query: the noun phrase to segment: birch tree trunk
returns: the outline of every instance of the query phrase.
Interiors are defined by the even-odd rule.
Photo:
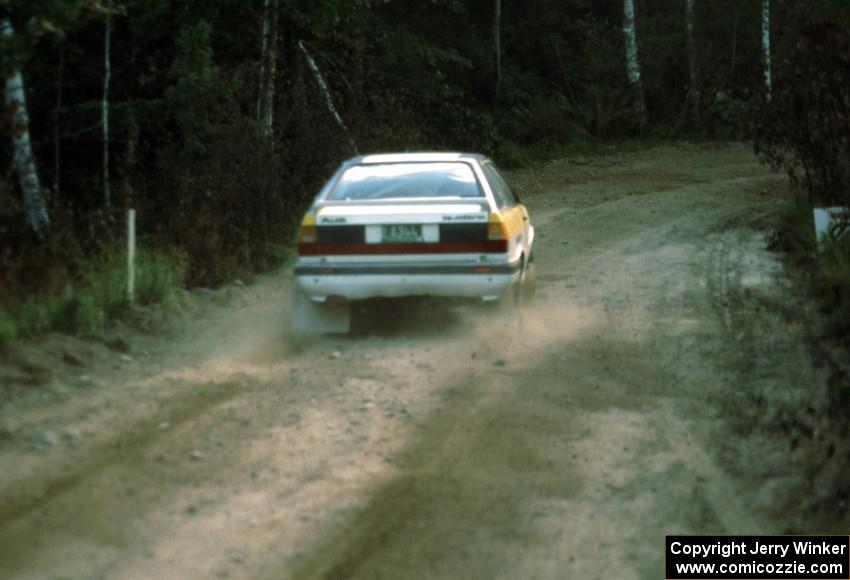
[[[767,100],[771,100],[772,86],[771,60],[770,45],[770,0],[762,0],[762,24],[761,28],[762,36],[762,49],[763,55],[764,77],[766,96]]]
[[[497,99],[499,93],[501,82],[501,0],[495,0],[494,13],[494,28],[493,32],[494,36],[494,58],[495,74],[494,95]]]
[[[354,141],[351,137],[347,126],[334,105],[331,93],[315,61],[307,50],[302,41],[299,40],[298,45],[303,54],[321,92],[325,100],[326,107],[347,137],[351,148],[355,154],[359,154],[358,150]]]
[[[277,14],[278,0],[265,0],[261,35],[262,43],[259,93],[257,100],[257,121],[266,137],[273,137],[273,120],[275,85],[277,58]]]
[[[625,39],[626,67],[627,77],[633,92],[635,114],[638,119],[640,132],[644,133],[648,124],[647,114],[645,105],[643,88],[638,55],[635,21],[634,0],[624,0],[624,12],[623,27]]]
[[[697,52],[695,38],[695,0],[685,0],[686,12],[687,46],[689,74],[689,81],[688,102],[693,120],[699,121],[700,117],[700,95],[698,81],[698,73]]]
[[[105,19],[104,44],[104,70],[102,104],[102,139],[103,143],[102,158],[102,172],[103,184],[104,206],[107,209],[111,207],[111,199],[109,165],[109,94],[111,75],[111,50],[112,18],[111,14],[112,4],[112,0],[109,0],[107,4],[107,11]]]
[[[5,101],[12,120],[13,160],[23,198],[26,222],[41,240],[47,237],[49,226],[49,219],[33,157],[28,125],[29,121],[27,112],[23,78],[19,69],[15,66],[6,81]],[[14,30],[10,20],[7,18],[2,21],[2,36],[10,42],[14,35]]]

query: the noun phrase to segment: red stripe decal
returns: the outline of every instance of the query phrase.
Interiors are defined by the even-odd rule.
[[[299,243],[298,248],[298,254],[304,256],[331,255],[371,255],[394,254],[440,254],[463,253],[506,253],[509,245],[506,240],[489,241],[429,243],[383,244],[309,244]]]

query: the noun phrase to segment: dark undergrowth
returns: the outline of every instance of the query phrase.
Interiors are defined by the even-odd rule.
[[[818,352],[830,367],[829,392],[835,414],[847,421],[850,416],[850,367],[847,363],[850,358],[850,235],[825,235],[816,241],[811,207],[807,202],[798,201],[788,205],[783,215],[778,228],[768,235],[767,240],[769,249],[783,252],[791,270],[802,282],[806,291],[815,302],[819,320],[811,329]]]

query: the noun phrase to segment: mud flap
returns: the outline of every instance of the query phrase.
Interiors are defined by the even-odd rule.
[[[311,300],[301,292],[295,292],[292,316],[292,330],[299,333],[312,334],[348,333],[351,325],[351,316],[350,303],[343,301],[335,302],[317,303]]]

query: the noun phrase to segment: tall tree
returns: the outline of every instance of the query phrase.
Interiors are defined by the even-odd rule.
[[[260,80],[259,94],[257,100],[257,121],[260,125],[265,136],[271,137],[273,133],[273,120],[275,85],[277,58],[277,14],[278,0],[264,0],[264,10],[261,33],[262,48],[261,53]]]
[[[699,107],[700,101],[700,97],[698,81],[697,56],[697,51],[695,39],[695,0],[685,0],[686,16],[686,24],[687,46],[689,77],[688,106],[693,119],[698,121],[700,117],[700,112]]]
[[[501,82],[501,0],[494,0],[494,24],[493,29],[495,78],[494,87],[494,97],[498,98]]]
[[[734,86],[735,82],[735,78],[737,55],[738,29],[738,6],[736,2],[733,6],[733,27],[731,53],[730,74],[729,86]]]
[[[634,0],[624,0],[623,25],[625,40],[626,66],[627,77],[633,91],[634,107],[641,134],[645,131],[648,125],[647,111],[646,110],[641,72],[638,56],[638,48],[635,21]]]
[[[763,65],[765,90],[767,99],[771,100],[772,86],[771,57],[770,44],[770,0],[762,0],[762,16],[761,20],[762,44]]]
[[[5,102],[11,114],[12,123],[13,161],[24,201],[25,218],[28,224],[40,239],[46,239],[49,227],[49,219],[33,157],[29,128],[29,118],[27,112],[23,78],[19,67],[15,64],[6,81]],[[10,45],[15,35],[11,21],[7,18],[2,21],[2,37]]]
[[[106,8],[104,32],[104,52],[103,56],[104,68],[101,114],[102,140],[102,170],[104,207],[108,209],[111,205],[111,197],[109,167],[109,95],[111,76],[111,47],[112,25],[112,0],[108,0]]]

